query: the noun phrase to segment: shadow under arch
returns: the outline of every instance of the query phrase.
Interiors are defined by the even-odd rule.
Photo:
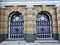
[[[42,11],[38,12],[38,15],[36,17],[36,30],[37,34],[36,35],[37,39],[52,39],[52,18],[51,14],[47,11]],[[48,34],[49,34],[49,35],[48,36]]]
[[[49,15],[49,19],[50,17],[52,21],[52,17],[51,14],[47,11],[41,11],[37,13],[40,14],[42,13],[47,15],[48,17]]]
[[[22,14],[23,13],[21,13],[18,11],[14,11],[10,13],[8,17],[9,21],[8,19],[9,25],[8,36],[8,40],[23,40],[24,38],[24,31],[23,33],[24,29],[24,18]]]
[[[9,14],[8,18],[14,15],[15,14],[19,14],[17,15],[21,14],[23,14],[18,11],[13,11]]]

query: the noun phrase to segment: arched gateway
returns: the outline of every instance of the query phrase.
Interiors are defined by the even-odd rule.
[[[24,19],[22,14],[17,11],[12,13],[11,13],[9,17],[9,36],[8,34],[9,38],[10,39],[14,40],[18,40],[21,39],[19,40],[24,39],[24,35],[23,30],[24,32],[24,25],[23,27],[24,23]]]
[[[48,39],[52,38],[52,34],[51,21],[51,17],[49,13],[47,12],[42,11],[41,13],[40,11],[36,17],[36,29],[37,33],[36,36],[37,34],[37,39]]]
[[[45,11],[41,11],[41,13],[40,11],[36,17],[36,39],[51,39],[52,37],[52,27],[51,22],[52,22],[51,18],[52,18],[50,14],[51,13],[49,13]],[[14,40],[24,40],[24,33],[23,34],[24,30],[24,18],[22,14],[17,11],[16,11],[12,13],[11,13],[9,17],[9,34],[8,32],[9,35],[8,36],[11,41],[11,39]],[[32,35],[31,39],[33,37],[34,38]],[[26,38],[27,38],[26,36],[25,39]],[[28,38],[29,38],[30,37],[28,37]],[[26,40],[27,40],[28,39],[26,39]]]

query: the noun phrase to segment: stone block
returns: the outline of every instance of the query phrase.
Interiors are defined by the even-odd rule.
[[[60,43],[60,34],[58,34],[58,40]]]
[[[4,27],[3,22],[0,22],[0,27],[3,28]]]
[[[27,34],[26,37],[26,42],[34,42],[35,36],[34,34]]]
[[[53,39],[58,40],[58,34],[53,34]]]
[[[7,22],[2,22],[4,23],[4,27],[6,27],[7,28],[9,23]]]
[[[8,28],[4,28],[3,30],[3,34],[7,34],[8,32]]]

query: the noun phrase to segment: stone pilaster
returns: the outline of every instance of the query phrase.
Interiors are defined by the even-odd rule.
[[[24,23],[24,32],[26,39],[26,41],[34,41],[34,40],[36,36],[35,37],[36,31],[36,15],[37,15],[35,10],[32,10],[32,8],[27,8],[29,9],[25,10]]]
[[[42,11],[46,11],[46,5],[42,5]]]
[[[18,10],[18,6],[16,5],[14,5],[13,8],[14,11],[17,11]]]
[[[58,39],[60,42],[60,6],[58,7],[57,8],[57,18],[58,30]]]
[[[57,19],[56,8],[54,5],[46,5],[46,12],[47,10],[50,14],[50,18],[52,18],[50,20],[51,24],[51,28],[52,38],[56,40],[58,39],[58,35],[57,24]]]
[[[52,16],[52,27],[53,31],[52,29],[53,34],[54,35],[52,35],[55,40],[59,39],[58,38],[58,34],[57,25],[57,18],[56,11]]]
[[[0,43],[3,39],[4,28],[2,27],[4,27],[3,23],[4,19],[4,9],[2,7],[0,10]]]

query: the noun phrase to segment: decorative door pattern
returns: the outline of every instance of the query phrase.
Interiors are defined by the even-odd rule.
[[[24,28],[23,24],[24,26],[24,20],[22,14],[15,14],[13,15],[12,15],[10,23],[10,38],[19,38],[23,39],[24,37],[24,32],[23,34]]]
[[[11,19],[10,19],[10,38],[24,39],[24,34],[23,31],[24,31],[24,28],[29,30],[27,30],[27,33],[26,34],[31,34],[32,35],[32,34],[35,34],[35,32],[36,32],[36,37],[37,39],[46,39],[46,38],[51,38],[52,35],[52,33],[51,33],[51,22],[50,22],[51,20],[50,20],[49,16],[46,14],[45,13],[38,13],[38,15],[35,15],[37,17],[33,18],[33,15],[28,15],[27,17],[25,16],[26,19],[24,20],[24,18],[23,15],[21,13],[17,13],[12,15]],[[36,27],[34,27],[34,29],[33,29],[32,25],[33,26],[33,23],[32,23],[31,28],[29,27],[29,25],[34,18],[34,21],[33,22],[35,22],[34,25],[36,25]],[[27,20],[27,22],[29,21],[29,24],[28,23],[25,24],[28,25],[29,28],[24,27],[24,21],[26,22],[25,20]],[[35,31],[35,28],[36,28],[36,31]],[[30,14],[29,12],[28,14]],[[35,13],[33,13],[34,15]],[[35,20],[35,18],[37,19]],[[25,38],[27,38],[26,36]],[[28,20],[28,19],[30,19]],[[26,12],[25,12],[26,13]],[[36,13],[37,14],[37,13]],[[30,30],[31,29],[31,30]]]
[[[38,13],[38,15],[36,17],[36,27],[37,35],[37,39],[43,38],[41,39],[51,38],[51,34],[50,25],[50,20],[48,15],[44,13]]]

